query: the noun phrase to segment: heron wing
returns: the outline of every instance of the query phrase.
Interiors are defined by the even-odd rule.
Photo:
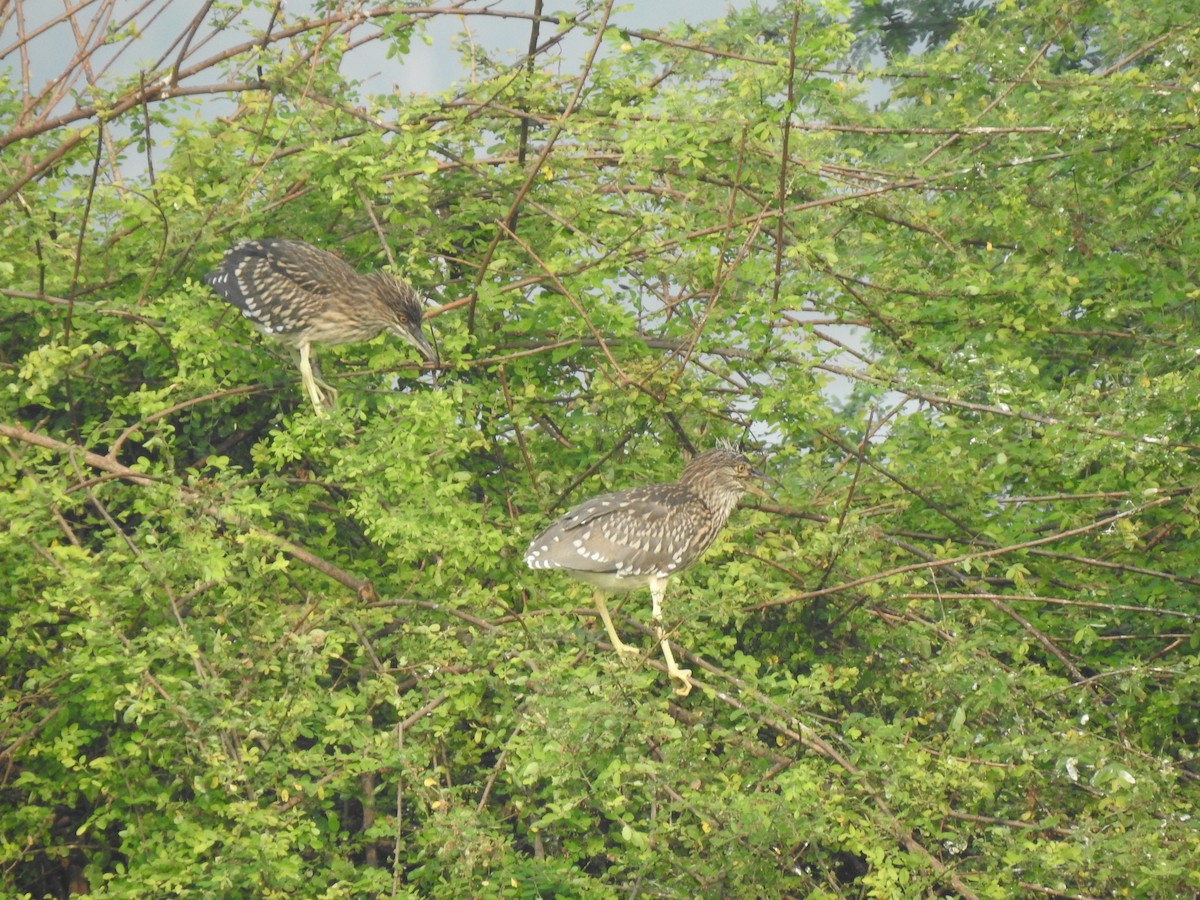
[[[325,298],[356,273],[338,256],[300,242],[269,239],[242,242],[228,251],[219,266],[204,278],[219,296],[236,307],[266,333],[281,336],[306,331],[319,314]]]
[[[596,497],[575,507],[546,529],[532,541],[526,554],[526,563],[534,568],[561,568],[578,572],[609,573],[621,576],[666,575],[683,568],[695,558],[691,539],[695,532],[694,526],[707,512],[702,502],[692,492],[675,484],[649,486]]]

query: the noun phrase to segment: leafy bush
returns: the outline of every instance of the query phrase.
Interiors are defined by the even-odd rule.
[[[961,23],[945,45],[874,71],[846,66],[853,35],[833,7],[751,8],[708,23],[641,31],[607,6],[524,20],[536,51],[514,61],[463,31],[464,81],[435,96],[406,96],[353,75],[383,57],[394,70],[451,15],[320,3],[310,14],[217,4],[164,55],[121,80],[99,65],[113,51],[138,56],[154,3],[123,25],[80,30],[84,47],[47,91],[18,63],[3,82],[0,397],[0,615],[0,869],[8,896],[219,896],[1181,896],[1196,893],[1198,646],[1193,310],[1200,231],[1195,170],[1200,33],[1182,10],[1007,3]],[[523,566],[526,542],[563,507],[605,490],[674,477],[686,455],[721,439],[763,450],[775,499],[745,505],[702,563],[670,584],[666,615],[699,689],[674,698],[649,640],[647,598],[631,594],[617,618],[647,658],[628,669],[602,646],[587,588]],[[201,282],[232,241],[261,235],[310,240],[366,269],[393,265],[427,295],[443,363],[436,384],[398,340],[321,350],[341,394],[335,414],[315,416],[287,360]],[[75,9],[46,32],[9,17],[4,45],[13,62],[65,32]],[[887,79],[889,99],[877,107],[863,94],[868,78]]]

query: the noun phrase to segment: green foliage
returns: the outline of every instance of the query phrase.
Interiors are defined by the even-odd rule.
[[[414,18],[329,1],[299,18],[273,4],[216,5],[183,51],[124,79],[79,80],[74,96],[39,95],[15,67],[0,85],[0,203],[0,486],[0,867],[5,895],[575,897],[1189,896],[1200,890],[1196,755],[1200,670],[1194,404],[1199,32],[1176,8],[1002,3],[929,34],[945,45],[875,72],[846,68],[856,36],[840,6],[755,8],[652,32],[592,8],[539,22],[539,47],[555,32],[600,48],[593,62],[506,58],[473,32],[460,43],[469,75],[439,96],[407,96],[352,77],[370,51],[394,67],[434,33]],[[625,599],[617,623],[647,658],[629,669],[600,647],[588,589],[522,564],[527,540],[564,507],[601,491],[674,476],[685,455],[721,439],[763,450],[775,499],[738,512],[703,562],[670,584],[666,614],[698,685],[686,700],[672,696],[650,644],[646,596]],[[311,240],[365,268],[394,267],[430,298],[442,365],[435,384],[398,340],[321,349],[325,374],[341,391],[336,412],[314,416],[288,359],[206,289],[202,279],[233,241],[265,235]],[[860,95],[867,76],[889,80],[889,101],[878,110]],[[129,22],[107,40],[136,48],[141,31]]]

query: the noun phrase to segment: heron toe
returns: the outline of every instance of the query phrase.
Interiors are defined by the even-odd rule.
[[[691,669],[676,669],[668,673],[669,677],[672,681],[677,683],[673,690],[676,695],[680,697],[685,697],[689,695],[692,689],[691,674]]]

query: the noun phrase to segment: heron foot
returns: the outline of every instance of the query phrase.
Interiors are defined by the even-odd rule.
[[[673,690],[676,695],[680,697],[686,697],[692,691],[691,673],[690,669],[675,668],[668,671],[668,676],[672,682],[677,683]]]
[[[613,642],[613,649],[624,662],[631,665],[641,659],[642,655],[642,651],[637,647],[621,642]]]

